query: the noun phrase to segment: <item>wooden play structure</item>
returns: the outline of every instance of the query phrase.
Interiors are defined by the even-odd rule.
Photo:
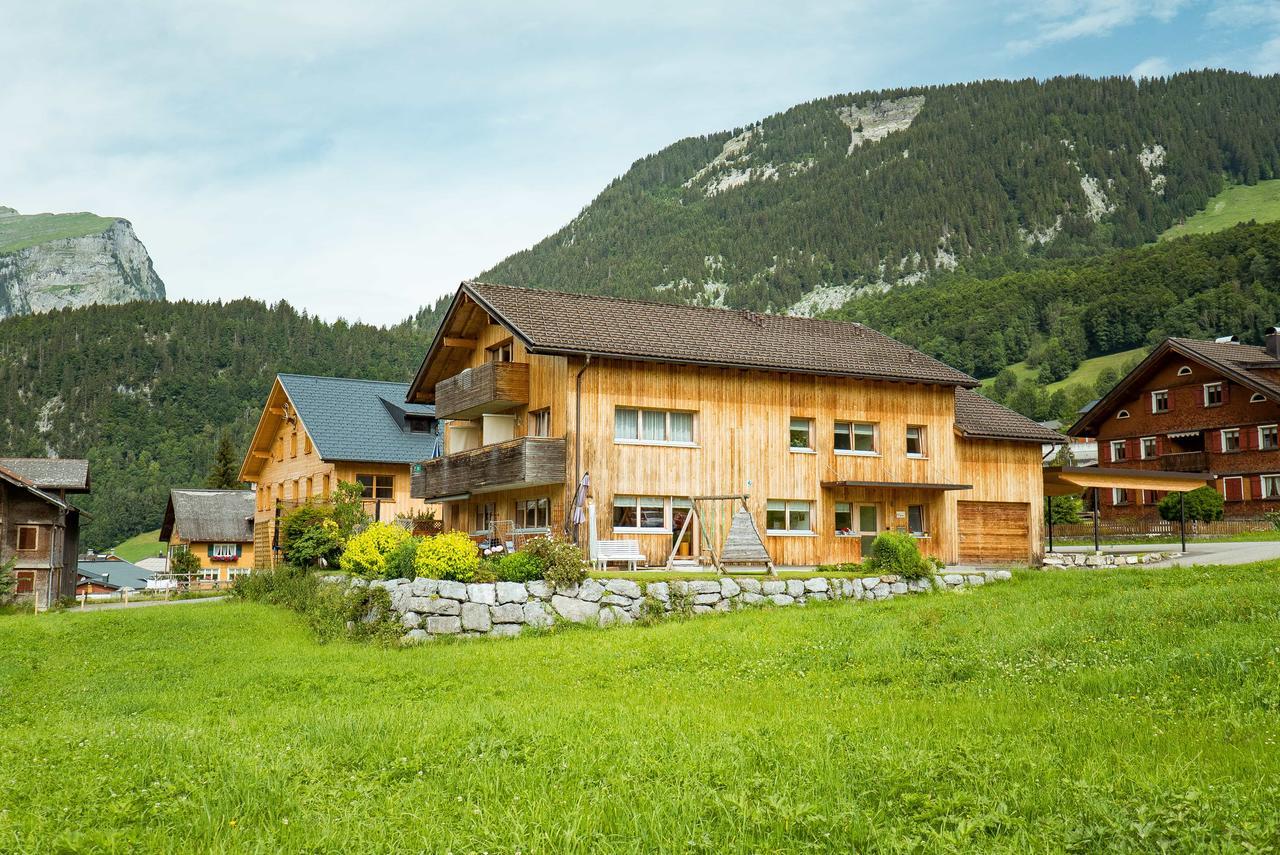
[[[726,564],[741,572],[743,567],[762,568],[755,571],[774,575],[774,565],[747,504],[747,494],[726,495],[689,496],[690,509],[676,537],[666,563],[667,569],[675,569],[677,551],[691,524],[696,520],[700,531],[702,548],[718,573],[724,573]]]

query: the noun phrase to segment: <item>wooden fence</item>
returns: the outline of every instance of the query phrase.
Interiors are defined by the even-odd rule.
[[[1177,540],[1181,529],[1177,521],[1154,521],[1135,520],[1131,521],[1101,521],[1098,528],[1101,537],[1165,537]],[[1237,519],[1209,522],[1187,521],[1187,536],[1223,536],[1272,531],[1276,528],[1267,519]],[[1053,526],[1054,538],[1092,538],[1095,531],[1091,522],[1075,524],[1057,524]]]

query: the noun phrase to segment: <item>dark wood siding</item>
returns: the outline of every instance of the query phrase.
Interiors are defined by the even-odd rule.
[[[443,419],[468,419],[484,413],[494,413],[529,404],[529,364],[522,362],[491,362],[467,369],[435,384],[436,416]]]
[[[423,462],[412,475],[411,496],[429,500],[469,493],[513,489],[566,482],[566,444],[563,438],[522,437],[507,442],[488,445]]]

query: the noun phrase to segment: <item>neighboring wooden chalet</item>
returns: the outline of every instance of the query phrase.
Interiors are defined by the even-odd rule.
[[[0,458],[0,566],[13,560],[16,579],[16,595],[19,600],[34,600],[35,608],[48,609],[60,598],[73,596],[75,591],[79,542],[80,513],[67,499],[68,495],[89,492],[88,461],[33,458]]]
[[[743,494],[774,563],[786,566],[857,560],[875,533],[894,528],[916,534],[926,552],[950,562],[1031,561],[1040,555],[1042,516],[1041,445],[1062,437],[974,393],[975,379],[860,324],[587,296],[469,282],[462,284],[408,392],[409,402],[434,405],[444,427],[444,457],[424,461],[414,477],[413,496],[443,504],[445,526],[481,535],[508,526],[516,535],[565,530],[580,477],[590,475],[594,540],[638,540],[651,565],[666,563],[670,551],[691,559],[704,553],[700,526],[692,526],[675,545],[693,496]]]
[[[1211,341],[1171,338],[1161,344],[1076,422],[1069,431],[1070,435],[1097,438],[1101,468],[1208,473],[1225,499],[1225,514],[1229,517],[1256,517],[1264,511],[1280,509],[1280,329],[1272,327],[1263,346],[1244,345],[1230,338]],[[1156,504],[1165,495],[1157,490],[1104,489],[1098,498],[1102,518],[1156,518]]]
[[[411,467],[437,453],[438,437],[434,406],[405,403],[409,385],[402,383],[282,374],[274,382],[240,472],[241,479],[254,485],[257,496],[255,518],[255,554],[258,567],[272,566],[276,542],[275,521],[283,511],[309,501],[327,502],[340,481],[363,485],[366,511],[376,519],[389,520],[398,515],[422,514],[429,506],[410,496]]]
[[[202,583],[228,583],[254,568],[255,554],[254,537],[255,493],[249,490],[176,489],[171,491],[159,537],[160,541],[167,544],[169,558],[178,550],[188,550],[200,560]]]

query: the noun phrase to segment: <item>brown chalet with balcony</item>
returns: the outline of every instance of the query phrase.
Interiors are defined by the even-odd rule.
[[[635,540],[651,565],[706,559],[703,528],[685,524],[695,497],[746,496],[745,507],[774,564],[799,566],[859,560],[874,534],[891,529],[914,534],[926,552],[949,562],[1034,561],[1040,552],[1043,496],[1040,444],[1064,438],[976,394],[973,378],[860,324],[466,282],[461,285],[408,391],[409,404],[433,405],[443,432],[443,456],[421,461],[412,478],[413,497],[442,504],[444,527],[512,543],[537,534],[577,535],[586,549],[608,540]],[[572,524],[577,488],[587,475],[590,482],[580,524]]]
[[[1226,518],[1256,517],[1263,512],[1280,508],[1280,327],[1268,330],[1264,346],[1241,344],[1232,337],[1209,341],[1179,338],[1168,338],[1077,421],[1069,431],[1071,435],[1098,439],[1099,466],[1120,469],[1208,473],[1224,497]],[[1156,518],[1156,506],[1163,492],[1116,489],[1103,489],[1098,502],[1102,518]]]

